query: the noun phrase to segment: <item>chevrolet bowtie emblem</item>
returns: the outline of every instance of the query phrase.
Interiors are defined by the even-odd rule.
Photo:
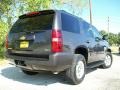
[[[26,38],[27,37],[24,36],[20,37],[20,40],[25,40]]]

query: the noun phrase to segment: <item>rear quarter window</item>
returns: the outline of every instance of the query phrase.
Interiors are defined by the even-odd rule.
[[[65,31],[76,33],[80,33],[80,29],[79,22],[77,19],[77,18],[71,16],[64,13],[61,13],[61,17],[62,21],[61,19],[62,25],[62,29]]]
[[[81,23],[82,30],[80,31],[84,31],[83,32],[88,38],[91,37],[93,38],[94,37],[91,25],[85,21],[83,19]]]

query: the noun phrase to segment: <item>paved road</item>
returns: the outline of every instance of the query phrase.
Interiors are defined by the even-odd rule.
[[[43,72],[39,74],[34,76],[30,76],[26,75],[20,71],[20,69],[13,66],[8,65],[2,66],[0,68],[0,90],[120,90],[120,56],[118,55],[113,55],[114,59],[114,61],[112,67],[108,69],[100,69],[100,68],[89,70],[89,72],[86,76],[84,80],[81,84],[77,85],[71,85],[67,84],[62,75],[54,75],[50,73],[46,72],[43,73]]]

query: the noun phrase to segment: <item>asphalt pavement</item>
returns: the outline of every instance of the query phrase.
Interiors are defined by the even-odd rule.
[[[113,64],[111,68],[107,69],[96,68],[88,70],[88,73],[86,75],[84,80],[81,84],[77,85],[72,85],[68,84],[66,80],[64,79],[64,75],[61,74],[55,75],[50,72],[41,72],[37,75],[31,76],[25,75],[24,72],[23,74],[19,68],[12,66],[8,64],[4,65],[5,66],[0,66],[0,90],[120,90],[120,55],[118,54],[114,54],[113,57]]]

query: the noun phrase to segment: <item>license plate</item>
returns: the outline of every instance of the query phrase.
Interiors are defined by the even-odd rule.
[[[28,48],[29,46],[29,42],[27,41],[23,41],[21,42],[20,43],[20,48]]]

